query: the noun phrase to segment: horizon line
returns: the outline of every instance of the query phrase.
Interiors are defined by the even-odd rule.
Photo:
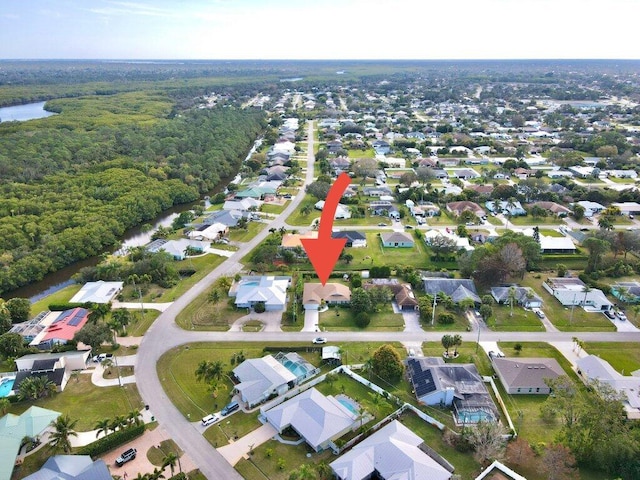
[[[0,58],[1,62],[14,61],[78,61],[115,62],[126,61],[149,62],[218,62],[222,61],[227,62],[239,62],[246,61],[259,62],[282,61],[293,61],[310,62],[314,61],[357,62],[398,62],[407,61],[414,62],[423,61],[425,62],[434,61],[454,62],[459,61],[469,62],[478,61],[640,61],[640,57],[636,58],[599,58],[595,57],[591,58],[581,57],[541,57],[477,58],[360,58],[271,58],[267,59],[263,58],[138,58],[134,57],[94,58],[61,58]]]

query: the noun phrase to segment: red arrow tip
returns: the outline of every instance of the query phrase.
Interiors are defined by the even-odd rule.
[[[301,239],[302,244],[322,284],[325,285],[331,274],[346,243],[346,238],[340,238],[336,239],[329,237],[330,238],[306,239]]]

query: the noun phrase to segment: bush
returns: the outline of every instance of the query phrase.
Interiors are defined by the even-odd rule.
[[[80,307],[86,308],[90,308],[90,305],[89,305],[85,303],[72,303],[66,302],[68,303],[53,303],[48,305],[48,309],[52,311],[63,311]]]
[[[94,458],[119,446],[143,434],[145,430],[145,424],[141,424],[139,425],[133,425],[110,434],[98,440],[80,448],[77,453],[80,455],[89,455]]]
[[[256,302],[253,307],[255,312],[258,313],[263,313],[266,311],[266,307],[264,302]]]
[[[438,316],[438,323],[445,325],[449,325],[454,323],[455,319],[453,315],[449,313],[443,313]]]
[[[366,328],[370,323],[370,317],[368,313],[366,312],[361,312],[356,315],[355,322],[357,327],[362,328]]]

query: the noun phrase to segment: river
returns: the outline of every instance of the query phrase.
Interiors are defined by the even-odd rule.
[[[10,292],[6,292],[3,296],[5,300],[12,298],[29,298],[32,303],[73,283],[71,276],[78,272],[81,268],[98,264],[102,257],[96,256],[75,263],[62,269],[47,275],[43,280],[35,282]],[[175,206],[165,211],[151,222],[132,228],[126,232],[118,251],[126,251],[129,247],[142,246],[150,242],[153,234],[158,228],[170,226],[172,222],[181,212],[192,209],[197,205],[202,205],[203,199],[195,202]],[[208,194],[212,196],[224,190],[229,182],[237,183],[241,180],[238,173],[233,179],[229,178],[222,179],[216,188]],[[261,144],[263,139],[257,139],[244,161],[248,161]],[[204,199],[206,209],[209,200]],[[152,225],[151,229],[144,227],[148,224]]]
[[[46,111],[44,108],[46,102],[40,102],[0,108],[0,122],[17,121],[24,121],[48,117],[57,114],[55,113]]]

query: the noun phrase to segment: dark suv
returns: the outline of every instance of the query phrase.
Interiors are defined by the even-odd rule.
[[[121,466],[125,463],[132,460],[136,458],[137,450],[134,448],[130,448],[122,453],[115,461],[115,462],[117,466]]]

